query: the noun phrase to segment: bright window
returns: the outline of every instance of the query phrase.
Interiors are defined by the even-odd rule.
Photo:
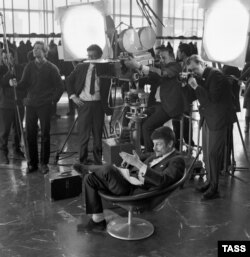
[[[28,7],[28,0],[13,0],[13,8],[16,9],[26,9],[27,11]]]
[[[22,34],[28,34],[29,32],[29,27],[28,16],[28,12],[16,12],[15,10],[14,15],[14,25],[15,33]]]

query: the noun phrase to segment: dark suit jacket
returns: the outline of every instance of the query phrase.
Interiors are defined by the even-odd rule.
[[[161,67],[163,75],[161,76],[160,81],[160,97],[162,106],[165,112],[171,117],[173,117],[181,115],[184,111],[184,104],[181,89],[181,84],[178,79],[180,73],[182,69],[180,64],[176,62],[171,62]],[[163,74],[166,73],[166,75]]]
[[[81,63],[76,66],[76,67],[70,74],[67,78],[66,80],[66,84],[68,95],[70,96],[75,93],[78,97],[85,85],[85,83],[87,72],[89,67],[89,63]],[[102,78],[100,78],[100,90],[101,100],[103,107],[104,111],[107,115],[111,115],[112,114],[112,110],[108,107],[108,101],[111,99],[108,99],[109,93],[110,83],[110,79]]]
[[[141,192],[145,192],[145,190],[149,190],[157,188],[166,187],[170,186],[176,182],[181,179],[184,174],[185,167],[185,163],[183,158],[179,152],[175,151],[155,165],[149,168],[149,163],[156,157],[154,153],[143,162],[147,165],[147,169],[144,178],[145,178],[144,185],[140,186],[139,187],[131,184],[131,194],[136,194]],[[94,172],[101,169],[105,169],[103,165],[88,165],[88,169]],[[135,167],[131,169],[132,177],[134,172],[139,171]],[[122,177],[121,175],[121,179],[125,179]]]
[[[13,76],[8,70],[8,69],[5,65],[1,65],[0,68],[0,108],[14,109],[15,107],[15,102],[14,89],[9,84],[9,80],[14,77]],[[14,65],[15,71],[15,75],[17,82],[21,79],[24,67],[24,65],[16,64]],[[17,87],[16,90],[17,95],[18,105],[22,105],[22,101],[26,94],[26,90],[25,89],[21,89]]]
[[[183,89],[187,97],[192,101],[198,98],[200,105],[200,112],[201,118],[204,118],[210,130],[219,130],[233,123],[235,119],[235,113],[232,98],[229,82],[228,82],[226,77],[217,69],[208,67],[204,70],[203,77],[203,81],[200,82],[196,90],[193,90],[191,87],[187,86]]]
[[[145,179],[143,188],[162,187],[167,187],[173,184],[182,178],[185,168],[185,163],[183,158],[180,154],[179,152],[175,151],[172,153],[157,164],[151,167],[148,166],[150,162],[154,159],[155,159],[155,155],[154,154],[150,157],[144,162],[148,167],[144,177]]]

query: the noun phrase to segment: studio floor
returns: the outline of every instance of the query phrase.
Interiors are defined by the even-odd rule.
[[[87,222],[89,218],[85,213],[84,196],[57,201],[50,201],[45,195],[45,177],[39,173],[25,174],[26,162],[19,160],[13,159],[10,151],[10,165],[0,165],[0,257],[123,257],[127,256],[144,257],[200,257],[217,256],[217,240],[250,240],[250,171],[237,169],[233,177],[229,175],[220,176],[220,198],[215,200],[203,202],[200,200],[201,194],[194,192],[194,185],[199,182],[197,177],[193,180],[186,183],[183,189],[175,191],[167,200],[164,208],[157,212],[143,213],[138,216],[151,222],[155,228],[155,232],[150,238],[139,241],[125,241],[113,238],[105,232],[83,233],[77,231],[77,224]],[[67,110],[66,101],[60,101],[58,111],[62,118],[52,120],[51,139],[51,151],[50,168],[54,171],[70,170],[73,163],[77,161],[77,154],[68,154],[60,157],[68,157],[58,162],[61,165],[53,165],[55,153],[60,147],[65,139],[67,133],[75,118],[66,116]],[[238,167],[248,167],[237,127],[234,127],[234,136],[235,158]],[[105,217],[109,221],[118,216],[126,216],[126,212],[118,207],[105,205]],[[75,128],[64,150],[70,152],[76,152],[78,143]],[[250,136],[243,134],[248,154],[250,158]],[[238,115],[242,131],[244,126],[244,112]]]

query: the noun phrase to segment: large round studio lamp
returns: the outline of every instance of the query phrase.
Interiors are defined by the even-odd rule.
[[[250,19],[249,10],[249,6],[242,1],[236,0],[221,0],[212,2],[209,7],[205,11],[204,29],[202,47],[202,55],[204,59],[229,65],[242,67],[245,62],[247,48],[249,37],[249,25]]]
[[[60,22],[62,39],[63,54],[65,60],[81,60],[87,57],[87,53],[86,49],[92,44],[96,44],[100,46],[103,50],[107,49],[107,37],[105,32],[106,30],[106,18],[105,9],[102,2],[92,2],[94,3],[75,5],[57,8],[57,18]]]

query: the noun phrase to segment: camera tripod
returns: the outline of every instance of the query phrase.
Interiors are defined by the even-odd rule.
[[[224,168],[223,172],[227,172],[231,175],[234,176],[234,173],[236,170],[241,171],[249,171],[250,169],[250,164],[245,143],[243,139],[243,137],[239,122],[237,115],[236,116],[236,122],[238,129],[240,137],[244,152],[245,158],[247,162],[247,167],[242,167],[236,166],[236,163],[234,151],[234,146],[233,142],[234,140],[233,133],[234,123],[228,130],[228,135],[226,147],[225,152],[224,164]],[[231,170],[231,174],[230,172]]]
[[[57,152],[56,150],[56,154],[54,158],[53,164],[56,165],[57,165],[61,154],[73,153],[74,154],[78,152],[64,152],[64,149],[69,139],[72,134],[74,128],[78,120],[78,116],[77,116],[74,121],[64,141],[61,147]],[[108,133],[106,127],[106,126],[104,123],[103,130],[104,138],[108,138]]]

